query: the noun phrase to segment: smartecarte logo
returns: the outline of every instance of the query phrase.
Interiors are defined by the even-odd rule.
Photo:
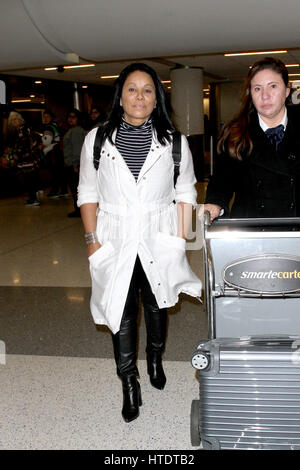
[[[236,289],[254,293],[265,294],[286,294],[300,291],[300,258],[289,255],[275,255],[268,254],[236,260],[225,267],[223,273],[223,279],[225,284]]]
[[[271,270],[269,271],[251,271],[253,272],[243,271],[241,274],[241,279],[246,279],[244,278],[253,279],[277,279],[275,278],[282,279],[300,279],[300,271],[295,270],[291,272],[283,271],[275,272]]]

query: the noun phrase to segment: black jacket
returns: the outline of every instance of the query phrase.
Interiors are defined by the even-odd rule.
[[[277,152],[271,144],[259,124],[256,112],[251,122],[249,131],[253,142],[253,150],[249,156],[243,156],[241,161],[233,158],[226,154],[219,155],[216,162],[214,173],[208,185],[205,202],[219,205],[225,209],[225,214],[229,215],[229,204],[234,194],[235,197],[230,214],[231,217],[289,217],[300,216],[300,105],[288,107],[288,122],[283,140]]]

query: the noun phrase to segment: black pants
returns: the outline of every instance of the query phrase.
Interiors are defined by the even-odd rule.
[[[34,200],[37,198],[36,194],[39,188],[39,181],[40,183],[39,173],[37,169],[33,169],[30,171],[25,171],[24,174],[24,181],[25,189],[28,193],[28,194],[30,200]]]
[[[112,336],[113,340],[114,352],[117,369],[117,373],[121,378],[130,375],[139,375],[136,364],[137,354],[137,321],[139,302],[139,294],[141,291],[141,296],[143,304],[147,335],[147,344],[146,351],[148,356],[153,352],[162,353],[165,345],[167,316],[167,309],[159,309],[156,300],[138,257],[137,256],[122,318],[119,332]]]

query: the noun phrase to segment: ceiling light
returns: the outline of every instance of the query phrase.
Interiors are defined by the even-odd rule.
[[[260,55],[273,54],[287,53],[287,50],[279,50],[277,51],[269,51],[253,52],[235,53],[228,53],[224,54],[225,57],[240,56],[256,55]]]
[[[85,89],[89,87],[86,85],[82,85],[82,88],[86,88]]]
[[[35,84],[42,84],[42,81],[41,80],[37,80],[36,79]]]
[[[31,99],[14,99],[16,100],[11,100],[11,103],[20,103],[31,102]]]
[[[165,84],[170,83],[171,83],[171,80],[162,80],[161,83]]]
[[[108,75],[106,76],[100,76],[100,79],[110,79],[117,78],[120,76],[118,75]]]
[[[78,65],[62,65],[63,69],[69,69],[82,68],[93,67],[96,65],[94,64],[82,64]],[[57,71],[58,67],[47,67],[43,69],[46,71]]]
[[[290,76],[300,76],[300,73],[289,73],[291,74],[287,74]]]
[[[286,67],[299,67],[299,64],[285,64]]]
[[[63,67],[66,69],[82,68],[94,67],[96,65],[94,64],[84,64],[80,65],[69,65]]]
[[[82,302],[84,301],[84,297],[82,296],[69,295],[68,298],[68,300],[78,302]]]

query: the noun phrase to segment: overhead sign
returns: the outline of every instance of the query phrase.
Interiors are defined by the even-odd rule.
[[[235,260],[224,268],[223,273],[223,281],[229,286],[239,290],[261,294],[280,294],[296,292],[300,291],[300,258],[288,255],[279,255],[265,254],[247,258]]]

